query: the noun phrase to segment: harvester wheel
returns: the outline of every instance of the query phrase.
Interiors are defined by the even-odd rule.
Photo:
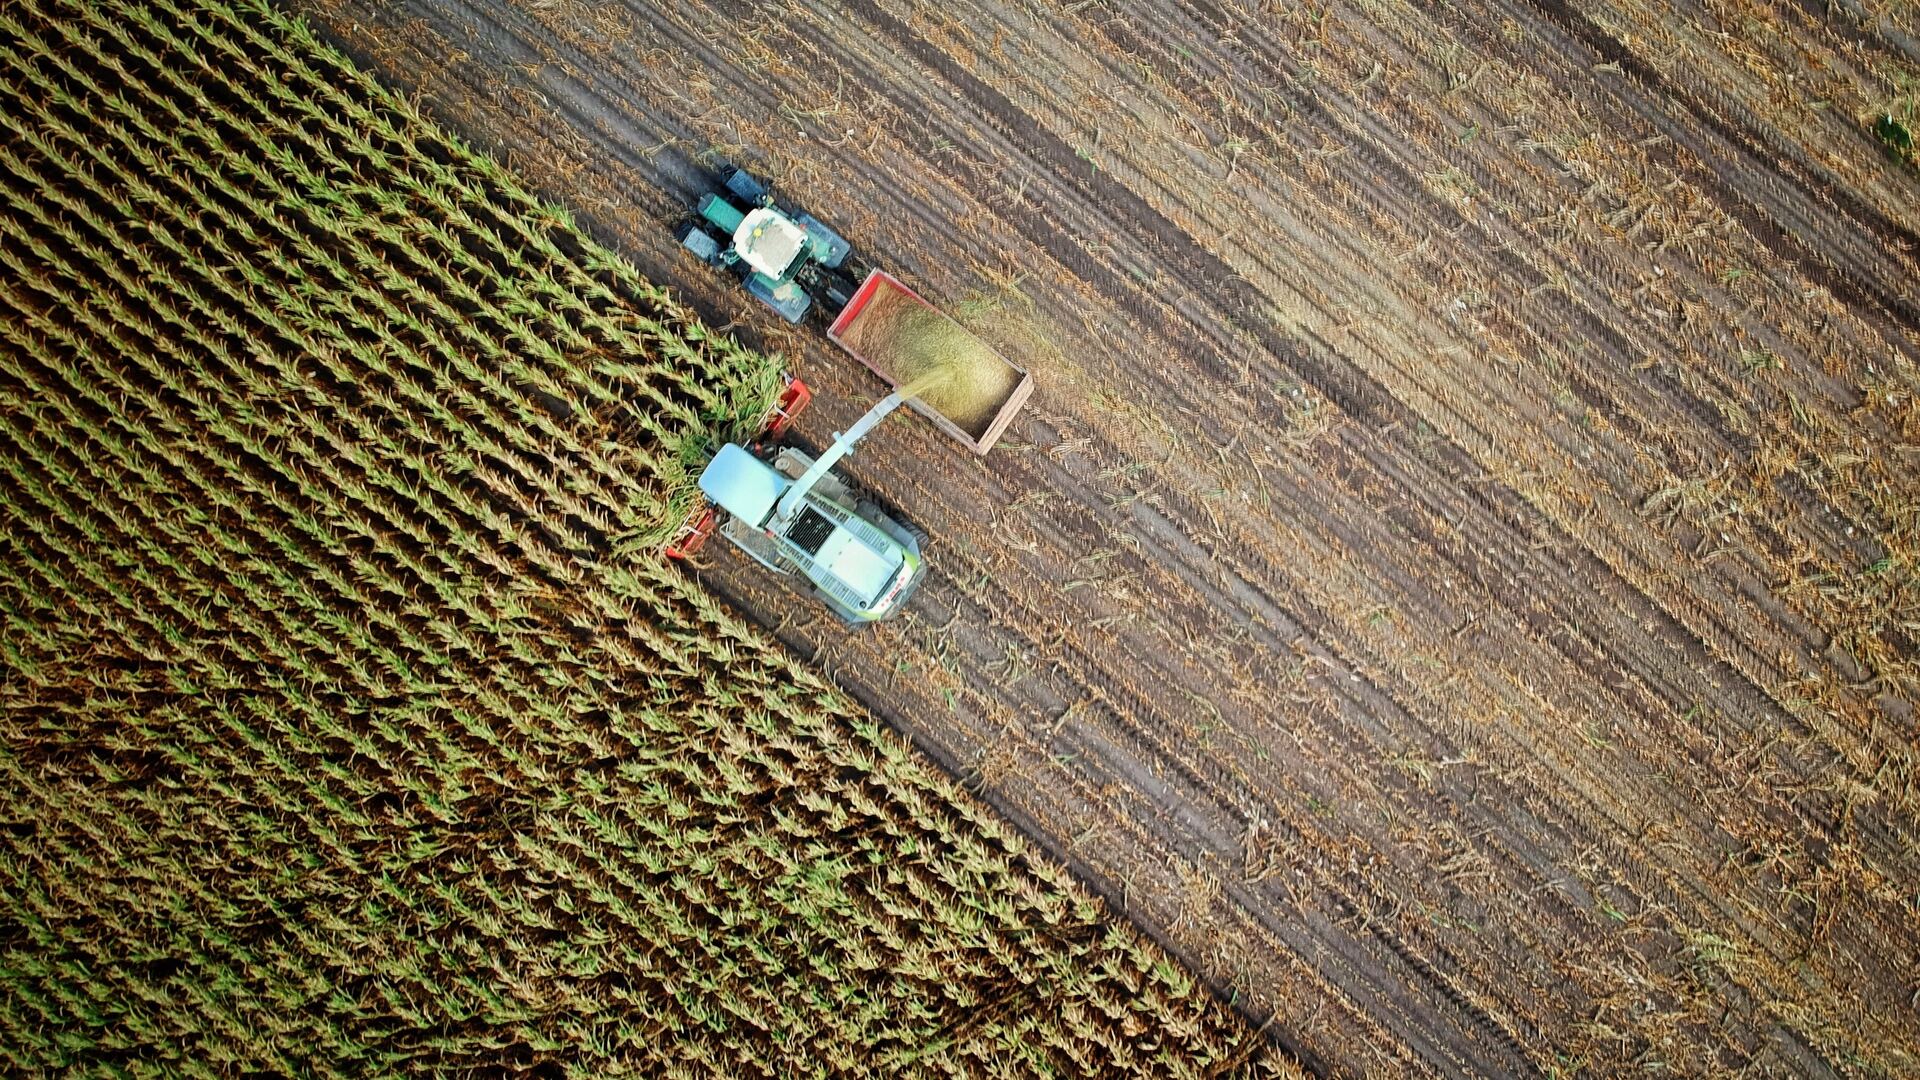
[[[856,504],[856,512],[863,518],[869,521],[884,517],[902,532],[913,540],[915,544],[923,550],[929,541],[929,536],[924,530],[904,520],[902,515],[889,506],[883,504],[870,497],[861,497]]]
[[[822,590],[814,589],[811,594],[824,605],[831,615],[840,622],[843,627],[850,629],[856,629],[864,626],[871,625],[869,621],[851,617],[840,609],[832,596]]]

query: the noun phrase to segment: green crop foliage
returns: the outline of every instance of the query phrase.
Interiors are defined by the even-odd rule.
[[[1915,161],[1914,137],[1907,124],[1887,113],[1876,118],[1872,127],[1873,132],[1880,141],[1890,157],[1905,164],[1912,165]]]
[[[708,330],[613,252],[259,0],[17,0],[0,6],[0,1039],[10,1074],[807,1077],[834,1074],[1223,1076],[1255,1067],[1262,1043],[1157,952],[874,723],[654,555],[694,502],[693,476],[713,445],[755,425],[778,390],[779,363]]]

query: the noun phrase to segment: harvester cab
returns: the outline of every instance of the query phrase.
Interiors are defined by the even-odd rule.
[[[868,431],[903,401],[898,391],[875,406],[817,458],[795,447],[771,445],[764,438],[748,446],[732,442],[721,447],[699,477],[699,488],[712,505],[697,513],[665,550],[672,558],[691,555],[715,529],[741,550],[776,573],[800,575],[814,594],[850,626],[873,622],[898,614],[926,570],[921,556],[926,534],[901,522],[833,472],[834,467]],[[792,379],[768,434],[781,432],[807,400],[805,385]]]
[[[857,285],[841,270],[851,251],[848,242],[808,214],[781,204],[761,182],[738,167],[724,170],[719,190],[706,192],[697,203],[695,218],[682,225],[675,235],[681,245],[708,264],[735,271],[749,292],[791,323],[799,323],[817,302],[832,316],[844,307]]]

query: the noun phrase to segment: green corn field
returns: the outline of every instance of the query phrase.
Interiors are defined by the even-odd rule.
[[[0,1054],[10,1075],[497,1075],[695,1077],[862,1074],[1223,1076],[1256,1067],[1257,1039],[1204,989],[836,692],[654,557],[691,504],[690,462],[761,415],[778,384],[778,364],[711,333],[619,258],[272,8],[207,0],[15,0],[0,6],[0,883]]]

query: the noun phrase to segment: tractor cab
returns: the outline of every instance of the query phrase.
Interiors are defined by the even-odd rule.
[[[747,213],[733,233],[733,247],[740,260],[756,271],[773,279],[783,278],[810,243],[805,229],[774,209],[762,207]]]
[[[818,301],[830,317],[838,314],[856,287],[842,268],[850,253],[849,242],[811,216],[775,199],[765,185],[742,169],[727,169],[718,190],[700,196],[694,217],[674,233],[682,246],[710,265],[731,269],[738,274],[747,290],[791,323],[800,322]]]

